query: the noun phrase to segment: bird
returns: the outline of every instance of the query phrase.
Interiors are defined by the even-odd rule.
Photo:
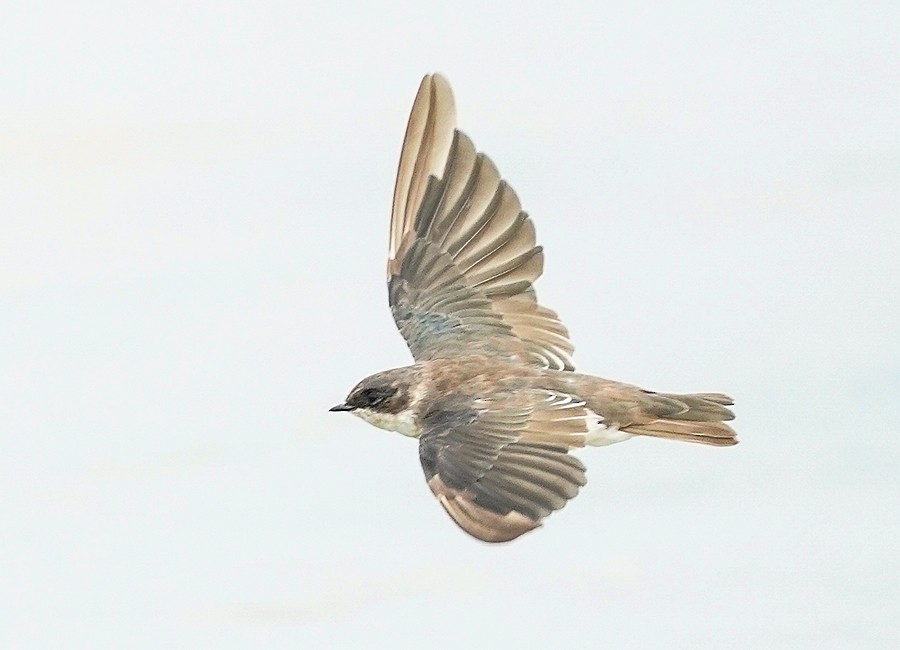
[[[398,164],[389,231],[387,277],[389,303],[393,318],[414,359],[414,364],[376,373],[360,381],[332,411],[351,413],[374,426],[417,439],[420,461],[429,489],[457,525],[468,534],[486,543],[508,542],[540,526],[547,516],[563,507],[586,483],[586,467],[570,450],[619,443],[635,437],[661,438],[723,447],[737,444],[736,432],[726,423],[734,418],[732,398],[722,393],[673,394],[657,392],[575,371],[568,331],[555,312],[537,302],[534,284],[543,271],[543,248],[536,245],[535,226],[511,186],[503,179],[494,163],[456,125],[456,108],[450,84],[441,74],[425,74],[413,103]]]

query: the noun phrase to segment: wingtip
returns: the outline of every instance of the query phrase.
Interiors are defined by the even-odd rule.
[[[483,542],[494,544],[509,542],[541,526],[541,521],[533,519],[522,513],[512,510],[503,515],[478,505],[469,493],[448,488],[439,475],[435,474],[427,483],[445,510],[459,527],[470,535]]]
[[[424,75],[422,80],[422,84],[425,84],[429,82],[442,85],[449,87],[449,83],[446,76],[439,72],[435,71]]]
[[[447,155],[452,141],[456,122],[455,101],[448,81],[438,73],[430,73],[423,76],[411,110],[400,158],[395,186],[390,230],[389,259],[396,257],[403,235],[411,226],[425,189],[428,176],[439,176],[443,173]]]

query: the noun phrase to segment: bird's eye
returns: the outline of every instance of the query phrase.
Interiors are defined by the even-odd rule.
[[[395,388],[388,386],[382,387],[381,386],[363,389],[358,394],[359,406],[366,407],[377,407],[383,403],[397,392]]]
[[[376,406],[385,400],[389,396],[386,392],[382,390],[374,388],[364,390],[362,396],[363,397],[367,406]]]

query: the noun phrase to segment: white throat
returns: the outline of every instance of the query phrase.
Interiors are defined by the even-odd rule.
[[[412,408],[408,408],[396,414],[381,413],[365,408],[360,408],[353,411],[353,413],[370,424],[379,428],[400,433],[405,436],[418,438],[421,432],[416,425],[415,414]]]

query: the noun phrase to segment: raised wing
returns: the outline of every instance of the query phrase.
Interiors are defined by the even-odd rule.
[[[426,415],[420,442],[420,460],[431,490],[454,521],[468,533],[485,542],[507,542],[540,525],[543,518],[564,506],[586,482],[584,464],[567,453],[570,448],[583,446],[588,429],[596,418],[581,401],[568,395],[545,390],[530,390],[498,395],[488,399],[475,399],[452,396],[446,398]]]
[[[424,77],[411,113],[398,169],[391,223],[388,269],[389,299],[395,321],[417,362],[475,353],[513,358],[542,367],[571,370],[573,346],[555,312],[537,304],[533,283],[543,271],[543,250],[535,244],[535,232],[531,219],[522,211],[518,198],[487,156],[477,152],[471,140],[455,128],[455,106],[448,82],[438,74]]]

